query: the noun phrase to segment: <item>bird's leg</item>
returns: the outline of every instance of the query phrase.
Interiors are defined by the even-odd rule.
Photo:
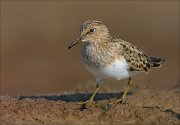
[[[114,101],[109,103],[110,104],[119,103],[122,102],[120,103],[125,103],[126,99],[126,94],[127,96],[128,91],[130,88],[133,82],[131,78],[129,78],[128,84],[127,88],[126,88],[124,93],[122,97]]]
[[[131,86],[133,82],[131,78],[129,78],[128,85],[122,97],[122,102],[125,103],[126,98],[125,98],[127,94],[127,93]]]
[[[97,80],[96,87],[95,91],[94,91],[89,100],[88,100],[84,102],[81,102],[78,104],[90,106],[94,106],[95,104],[94,98],[97,93],[99,89],[99,80]]]

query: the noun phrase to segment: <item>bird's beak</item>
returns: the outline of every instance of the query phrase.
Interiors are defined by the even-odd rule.
[[[73,46],[77,44],[82,40],[82,36],[79,36],[77,39],[68,46],[68,49],[72,48]]]

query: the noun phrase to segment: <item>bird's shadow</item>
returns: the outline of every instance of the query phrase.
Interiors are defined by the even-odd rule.
[[[74,102],[79,102],[84,101],[89,99],[92,94],[93,93],[73,93],[75,94],[71,94],[55,95],[48,95],[32,96],[20,96],[16,97],[19,99],[17,100],[30,99],[44,99],[54,101],[59,101]],[[94,99],[96,101],[101,100],[105,100],[115,98],[119,98],[124,94],[122,93],[100,93],[96,94],[96,95]],[[128,95],[132,95],[131,91],[130,93],[129,91]]]
[[[92,94],[93,93],[75,93],[73,94],[54,95],[47,95],[31,96],[18,96],[14,98],[17,98],[18,100],[29,99],[43,99],[51,101],[57,101],[74,102],[79,102],[88,100]],[[104,100],[108,100],[114,98],[118,98],[122,97],[123,93],[100,93],[96,94],[96,95],[94,99],[95,101]],[[179,119],[180,119],[180,114],[173,111],[174,110],[167,109],[162,111],[164,112],[171,113],[173,116]],[[155,109],[153,108],[160,109],[160,107],[153,107],[145,106],[141,108],[150,108]],[[126,95],[132,95],[132,92],[130,92]]]

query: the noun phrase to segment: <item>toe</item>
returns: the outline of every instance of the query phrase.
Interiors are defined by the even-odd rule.
[[[109,105],[120,103],[124,104],[125,102],[126,104],[126,98],[121,98],[119,99],[113,100],[109,102]]]
[[[90,108],[96,106],[96,105],[95,101],[91,100],[86,100],[88,101],[82,102],[77,103],[82,106],[80,107],[83,107],[87,109],[88,108]]]
[[[82,102],[84,101],[80,102],[78,102],[79,105],[83,105],[87,103],[88,103],[88,99],[87,101]]]

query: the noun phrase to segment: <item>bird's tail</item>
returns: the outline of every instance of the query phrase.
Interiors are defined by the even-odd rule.
[[[149,63],[151,66],[152,67],[160,67],[161,65],[165,60],[160,58],[149,56],[148,55],[147,59]]]

